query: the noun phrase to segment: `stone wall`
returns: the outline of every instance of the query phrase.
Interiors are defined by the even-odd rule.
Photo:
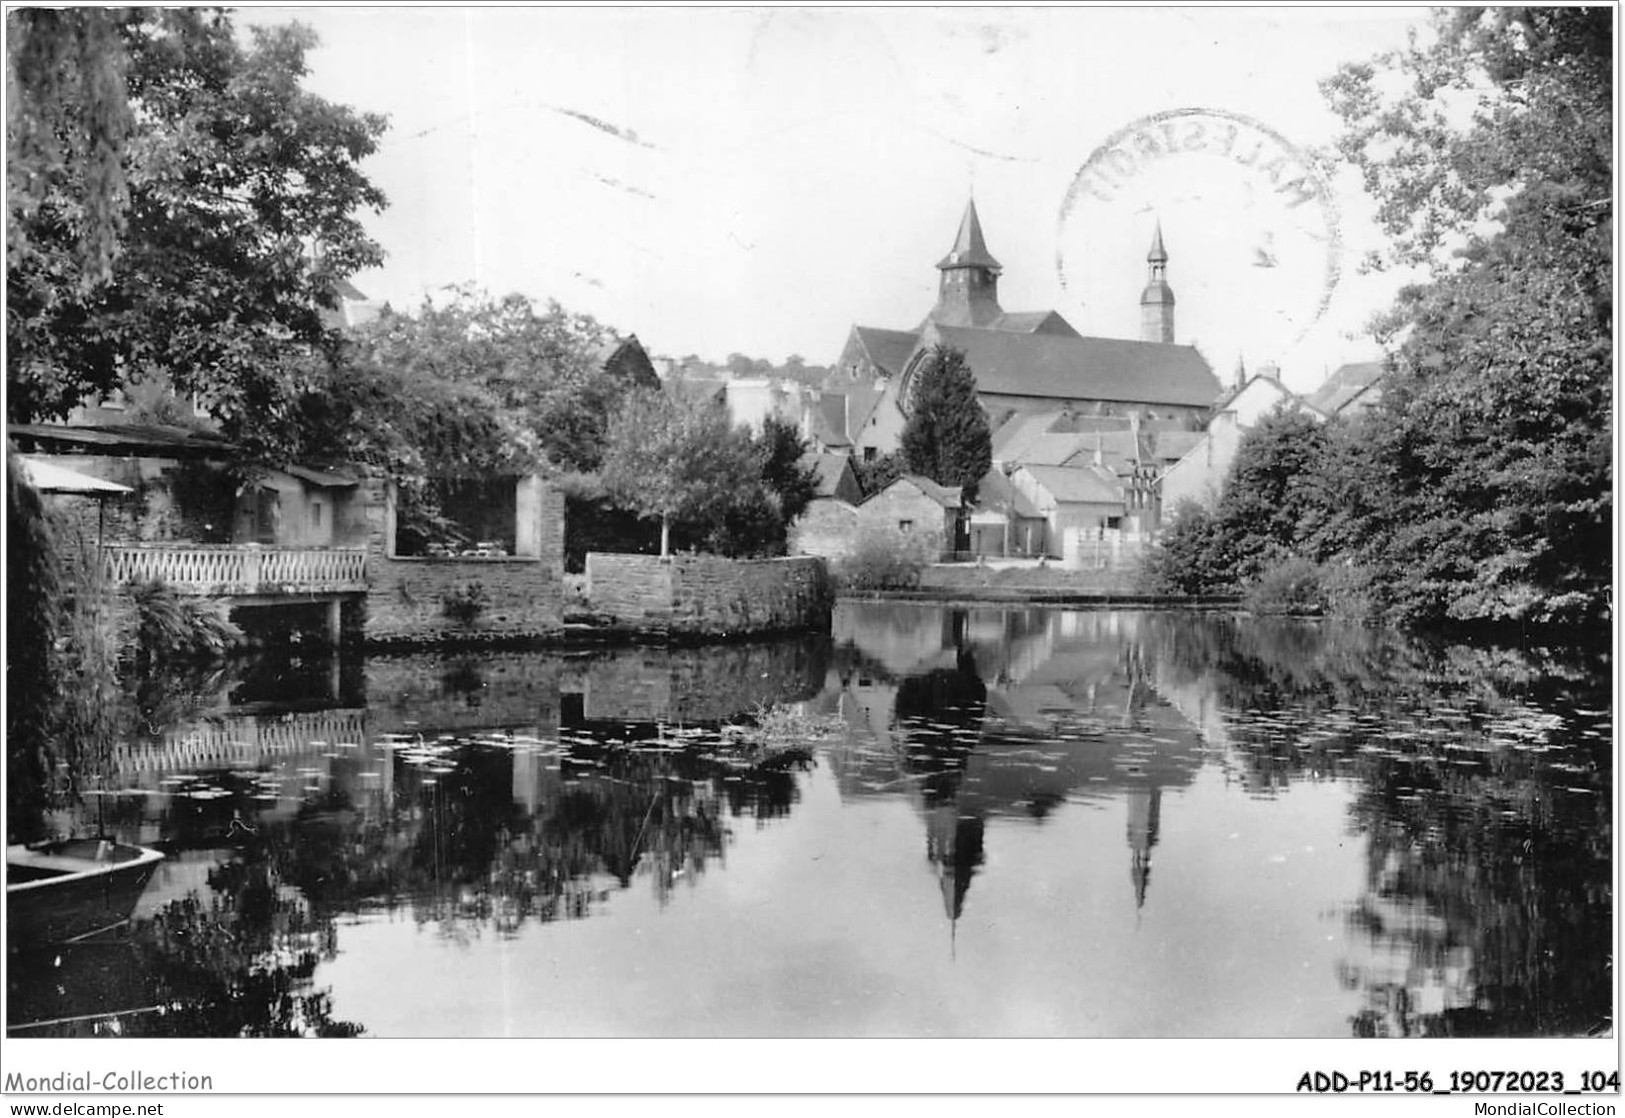
[[[722,637],[808,629],[827,631],[833,594],[824,560],[814,557],[761,560],[735,560],[703,555],[660,557],[624,554],[588,553],[586,565],[586,590],[592,612],[614,626],[663,635]]]
[[[555,490],[540,485],[534,495],[534,521],[519,525],[519,537],[537,550],[535,556],[496,558],[400,558],[392,555],[393,509],[384,480],[377,478],[367,481],[365,503],[368,519],[368,591],[364,638],[370,643],[482,642],[556,638],[563,630],[563,496]],[[448,603],[462,597],[482,603],[471,619],[460,619],[448,611]]]
[[[721,722],[752,714],[758,707],[805,701],[818,695],[830,663],[827,640],[800,636],[743,643],[614,649],[566,660],[559,686],[567,693],[579,695],[580,716],[590,722]]]
[[[818,498],[811,502],[803,514],[795,521],[790,530],[790,547],[796,554],[819,556],[834,559],[845,556],[851,549],[857,534],[858,509],[850,503],[834,498]]]
[[[880,528],[892,531],[904,530],[913,533],[928,541],[931,550],[939,553],[952,547],[955,514],[912,485],[895,483],[867,500],[858,510],[859,526]]]
[[[480,650],[461,653],[421,653],[369,656],[365,663],[366,702],[373,732],[420,733],[432,738],[436,734],[508,728],[543,734],[556,733],[562,660],[541,653]]]

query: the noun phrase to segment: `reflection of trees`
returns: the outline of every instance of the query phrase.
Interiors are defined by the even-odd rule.
[[[797,796],[796,772],[811,762],[807,753],[788,749],[746,762],[716,736],[666,738],[660,727],[616,724],[592,735],[582,734],[561,762],[561,783],[531,816],[513,801],[512,754],[468,742],[454,744],[431,770],[399,763],[394,800],[383,812],[361,812],[338,793],[304,803],[294,821],[266,826],[267,840],[314,911],[329,915],[371,906],[409,905],[415,918],[457,937],[488,926],[509,935],[527,921],[582,918],[607,896],[606,886],[629,887],[637,877],[647,877],[663,903],[680,877],[698,878],[725,851],[729,817],[775,818],[788,813]]]
[[[336,955],[336,933],[332,920],[318,915],[276,872],[263,849],[253,849],[210,873],[207,897],[195,892],[163,906],[153,917],[136,921],[119,942],[66,946],[37,958],[13,959],[9,1014],[12,1024],[53,1019],[63,1023],[18,1035],[113,1035],[151,1037],[343,1037],[360,1035],[360,1025],[332,1019],[329,994],[312,987],[316,965]]]
[[[1605,656],[1590,649],[1516,649],[1415,642],[1378,632],[1325,625],[1187,616],[1160,618],[1153,628],[1160,673],[1208,681],[1221,698],[1235,762],[1252,788],[1283,788],[1296,779],[1333,775],[1356,783],[1351,822],[1368,843],[1367,890],[1346,916],[1359,941],[1341,969],[1344,984],[1364,991],[1365,1005],[1351,1022],[1356,1035],[1543,1035],[1587,1032],[1608,1021],[1611,1003],[1604,967],[1611,954],[1612,755],[1610,697],[1596,682],[1609,678]]]
[[[1370,959],[1346,966],[1345,983],[1365,990],[1367,1005],[1353,1020],[1356,1035],[1576,1035],[1607,1023],[1611,1010],[1610,986],[1596,971],[1611,956],[1611,812],[1606,771],[1579,778],[1560,763],[1524,750],[1488,747],[1484,757],[1466,766],[1447,756],[1381,757],[1370,766],[1353,813],[1358,827],[1369,837],[1367,893],[1349,919],[1368,938]]]

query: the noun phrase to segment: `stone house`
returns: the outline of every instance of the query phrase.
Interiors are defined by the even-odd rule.
[[[858,509],[859,528],[872,527],[917,535],[929,541],[931,548],[940,553],[965,550],[968,544],[961,488],[942,486],[922,476],[909,475],[900,478],[864,502]]]

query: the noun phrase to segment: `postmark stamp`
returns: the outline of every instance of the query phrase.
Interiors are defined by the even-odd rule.
[[[1137,248],[1116,241],[1133,237],[1141,255],[1154,219],[1166,229],[1181,304],[1197,305],[1210,324],[1256,354],[1285,347],[1301,339],[1326,313],[1340,279],[1342,250],[1338,206],[1332,185],[1316,161],[1275,129],[1240,113],[1188,107],[1142,117],[1117,130],[1091,152],[1074,177],[1060,209],[1056,265],[1062,289],[1085,304],[1120,297],[1123,278],[1119,267],[1102,282],[1102,259],[1119,260]]]

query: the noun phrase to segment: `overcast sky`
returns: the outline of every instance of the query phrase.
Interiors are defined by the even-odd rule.
[[[1424,15],[1413,8],[862,9],[310,8],[245,11],[243,22],[304,21],[320,35],[307,86],[330,99],[389,116],[392,126],[366,170],[392,204],[368,224],[389,256],[384,268],[355,277],[366,293],[406,309],[445,285],[473,282],[498,295],[514,290],[593,314],[663,355],[835,358],[852,323],[912,329],[935,301],[936,263],[949,248],[967,198],[974,194],[991,250],[1004,266],[999,295],[1006,310],[1058,309],[1084,334],[1136,337],[1151,223],[1162,220],[1178,307],[1178,341],[1198,343],[1220,374],[1275,359],[1294,387],[1313,387],[1328,367],[1376,353],[1360,327],[1391,293],[1393,281],[1360,276],[1357,261],[1374,237],[1353,175],[1338,181],[1344,264],[1328,312],[1317,321],[1303,311],[1304,289],[1323,275],[1304,262],[1266,274],[1226,247],[1218,231],[1258,232],[1245,200],[1193,164],[1131,184],[1118,205],[1061,209],[1078,170],[1109,135],[1149,113],[1192,107],[1246,115],[1305,148],[1329,143],[1336,125],[1316,86],[1339,65],[1399,44]]]

